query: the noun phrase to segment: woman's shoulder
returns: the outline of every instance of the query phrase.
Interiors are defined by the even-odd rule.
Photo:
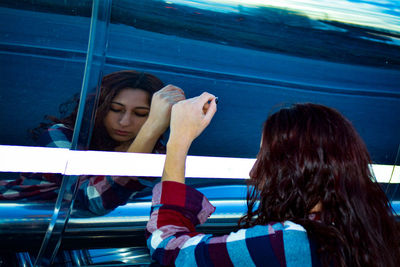
[[[256,225],[252,227],[239,230],[239,231],[232,233],[227,237],[227,246],[235,251],[231,254],[241,253],[232,246],[240,242],[244,243],[243,247],[247,248],[254,261],[255,259],[255,265],[264,265],[267,258],[274,267],[274,262],[278,265],[282,264],[287,266],[291,265],[292,266],[314,266],[317,257],[311,245],[306,231],[304,227],[291,221],[285,221],[283,222],[272,222],[265,225]]]
[[[40,136],[39,141],[39,145],[49,147],[66,148],[70,148],[73,133],[73,129],[63,124],[55,124],[51,126]]]
[[[309,236],[306,230],[302,225],[295,223],[291,221],[285,221],[283,222],[271,223],[267,225],[268,229],[268,233],[273,233],[274,237],[270,238],[270,243],[274,240],[275,245],[279,245],[282,249],[282,254],[284,254],[285,260],[287,265],[310,266],[320,266],[314,243],[309,238]]]
[[[302,236],[307,235],[306,229],[301,225],[293,222],[291,221],[286,221],[282,222],[271,222],[266,225],[256,225],[250,228],[246,229],[251,232],[258,233],[261,235],[265,234],[266,232],[269,234],[274,234],[285,233],[283,234],[292,233],[298,233],[302,235]]]

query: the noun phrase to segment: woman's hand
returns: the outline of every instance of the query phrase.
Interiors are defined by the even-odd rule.
[[[172,106],[180,101],[185,99],[185,95],[182,89],[173,85],[168,85],[158,91],[153,95],[150,110],[149,116],[146,123],[150,125],[153,130],[158,137],[165,132],[168,127],[170,122],[171,112]]]
[[[217,110],[217,106],[215,101],[216,97],[209,93],[205,92],[199,96],[182,101],[174,105],[172,109],[170,129],[170,134],[169,143],[171,142],[175,143],[178,141],[182,144],[190,146],[193,140],[200,135],[203,130],[207,127]]]
[[[174,105],[172,109],[170,129],[170,136],[167,145],[167,150],[166,159],[163,172],[162,181],[173,181],[183,183],[185,182],[185,165],[187,153],[192,142],[209,124],[217,109],[214,95],[207,93],[203,93],[202,95],[182,101]]]

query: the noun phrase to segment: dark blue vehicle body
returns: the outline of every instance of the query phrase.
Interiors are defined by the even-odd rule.
[[[298,6],[270,6],[239,1],[207,1],[113,0],[107,32],[107,47],[100,75],[123,69],[135,69],[155,74],[166,83],[174,84],[184,89],[187,97],[196,96],[205,90],[219,96],[218,112],[209,127],[193,144],[190,151],[191,155],[254,158],[258,151],[262,124],[268,115],[280,107],[300,102],[311,102],[323,104],[336,108],[351,120],[364,140],[375,164],[399,165],[400,123],[400,6],[397,1],[342,1],[334,7],[334,1],[300,1]],[[0,145],[35,146],[28,133],[47,115],[60,116],[59,106],[81,92],[85,73],[93,2],[89,0],[51,1],[30,1],[0,0],[0,92],[1,122]],[[145,246],[143,232],[149,214],[150,194],[100,217],[71,217],[64,233],[57,264],[85,265],[95,263],[149,265],[150,260]],[[15,260],[17,266],[34,260],[53,213],[54,203],[22,203],[0,202],[0,223],[1,253],[6,253],[2,259],[5,264]],[[200,230],[220,234],[236,229],[237,220],[246,209],[246,188],[244,180],[190,179],[191,183],[205,194],[217,208],[216,212]],[[400,196],[396,192],[398,185],[382,184],[392,199],[395,212],[400,215]],[[63,105],[65,113],[71,111],[71,106]],[[15,174],[2,173],[0,179]],[[357,23],[356,17],[364,18]],[[21,243],[22,236],[26,242]]]

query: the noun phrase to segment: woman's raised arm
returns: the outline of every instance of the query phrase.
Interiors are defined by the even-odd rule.
[[[167,152],[162,179],[162,181],[173,181],[183,183],[185,182],[185,163],[187,154],[191,144],[196,137],[200,135],[203,130],[208,126],[217,109],[214,95],[205,92],[201,95],[175,104],[172,109],[170,131],[170,136],[167,145]]]

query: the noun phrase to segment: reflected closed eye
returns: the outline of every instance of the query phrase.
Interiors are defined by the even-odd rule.
[[[120,112],[124,112],[123,111],[122,109],[118,109],[110,107],[110,111],[118,113]]]
[[[150,114],[148,112],[144,113],[140,113],[136,112],[134,114],[139,117],[146,117]]]

